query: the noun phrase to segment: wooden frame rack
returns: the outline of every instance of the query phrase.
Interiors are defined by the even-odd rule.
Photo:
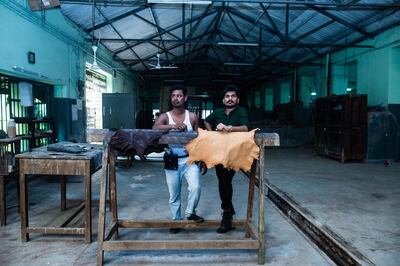
[[[238,220],[234,220],[234,226],[245,230],[245,239],[237,240],[164,240],[160,241],[156,240],[118,240],[118,228],[216,228],[220,225],[220,220],[207,220],[202,223],[194,223],[193,221],[153,220],[123,220],[118,218],[117,203],[116,173],[115,166],[115,152],[110,148],[109,143],[111,136],[110,132],[105,138],[103,144],[102,172],[100,192],[98,235],[97,265],[103,265],[104,259],[104,251],[127,250],[155,250],[180,249],[253,249],[258,251],[258,264],[264,264],[265,260],[264,217],[264,173],[265,147],[270,146],[279,146],[279,136],[275,133],[264,133],[256,134],[255,140],[260,149],[260,154],[259,161],[254,161],[252,166],[250,178],[247,211],[246,219]],[[196,134],[190,133],[173,134],[169,133],[161,137],[160,142],[164,144],[181,143],[186,143],[191,139],[197,136]],[[259,182],[258,201],[258,224],[257,228],[253,228],[252,223],[252,216],[256,178]],[[109,184],[111,215],[112,219],[111,224],[106,227],[106,211],[107,183]],[[259,173],[257,178],[256,173]]]

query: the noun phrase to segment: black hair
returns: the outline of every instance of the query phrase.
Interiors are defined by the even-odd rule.
[[[229,91],[231,91],[235,92],[237,97],[239,98],[239,90],[237,86],[233,84],[230,84],[226,86],[223,91],[223,95],[222,95],[224,99],[226,93]]]
[[[170,90],[170,97],[172,93],[172,92],[176,90],[180,90],[182,91],[184,96],[188,95],[187,94],[187,88],[183,85],[174,85]]]

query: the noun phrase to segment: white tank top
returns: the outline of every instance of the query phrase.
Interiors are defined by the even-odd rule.
[[[193,128],[190,121],[189,111],[187,110],[185,110],[185,117],[183,122],[186,126],[187,127],[187,131],[189,132],[193,131]],[[172,125],[176,124],[173,120],[171,115],[170,112],[167,112],[168,120],[169,120],[169,124]]]
[[[179,156],[184,156],[188,155],[188,154],[183,144],[170,144],[169,147],[172,151],[173,153],[178,155]],[[193,131],[193,128],[190,121],[189,111],[187,110],[185,110],[185,117],[183,122],[186,126],[187,133]],[[171,115],[170,112],[167,112],[168,120],[169,121],[168,124],[172,125],[176,124],[173,120]]]

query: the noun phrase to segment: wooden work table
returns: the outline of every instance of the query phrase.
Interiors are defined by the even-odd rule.
[[[48,151],[46,147],[34,149],[30,152],[17,155],[16,157],[19,161],[20,208],[21,234],[21,240],[25,242],[29,240],[29,233],[55,234],[84,235],[86,243],[90,243],[92,239],[92,235],[91,208],[92,204],[91,199],[91,175],[101,168],[102,148],[96,145],[73,143],[65,143],[65,145],[77,145],[85,151],[78,153]],[[84,200],[73,215],[66,220],[60,227],[29,227],[28,210],[28,199],[26,175],[48,175],[61,177],[60,185],[61,187],[61,209],[65,211],[66,205],[66,176],[83,176],[84,182]],[[66,227],[71,220],[84,209],[85,213],[84,228],[72,227]]]
[[[259,160],[254,161],[251,169],[247,210],[247,215],[245,219],[240,219],[234,220],[233,226],[240,228],[244,228],[245,234],[244,239],[234,240],[230,239],[224,240],[166,240],[162,241],[154,240],[118,240],[118,228],[217,228],[220,224],[220,220],[207,220],[202,223],[196,223],[192,221],[180,220],[135,220],[133,216],[131,220],[126,220],[118,219],[115,161],[117,153],[110,148],[110,140],[113,133],[97,131],[91,134],[105,137],[103,144],[102,172],[100,192],[98,235],[97,265],[102,265],[104,260],[104,251],[123,250],[154,250],[177,249],[251,249],[258,250],[258,264],[264,264],[265,260],[264,217],[264,173],[265,147],[270,146],[279,146],[279,136],[275,133],[256,133],[255,140],[260,149],[260,155]],[[159,143],[163,144],[182,143],[186,143],[198,135],[195,133],[187,133],[171,132],[162,136]],[[254,196],[256,179],[258,179],[259,190],[258,191],[258,228],[253,228],[252,221]],[[111,224],[106,227],[106,185],[109,181],[110,188]]]

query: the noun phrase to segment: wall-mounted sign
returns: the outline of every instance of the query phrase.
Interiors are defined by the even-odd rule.
[[[35,53],[30,51],[28,53],[28,62],[32,64],[35,64]]]

